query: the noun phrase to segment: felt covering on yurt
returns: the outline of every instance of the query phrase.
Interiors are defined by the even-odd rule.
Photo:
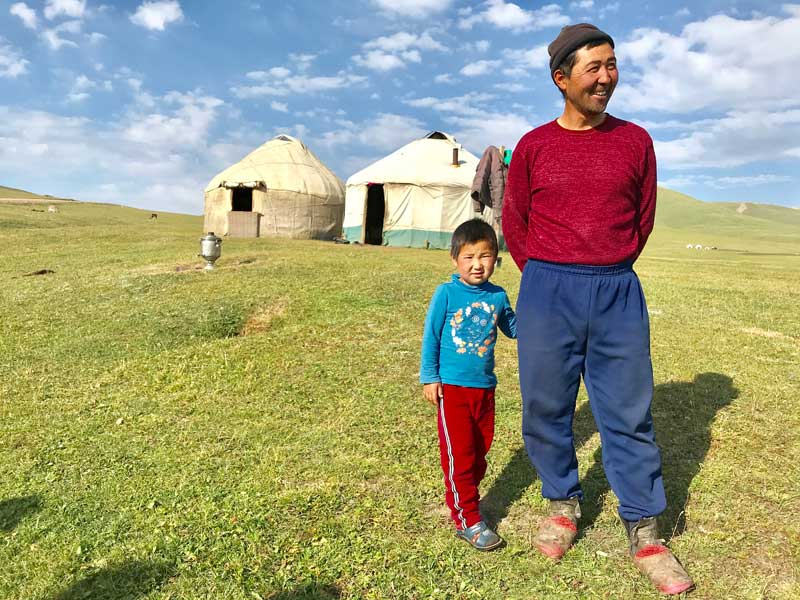
[[[423,138],[413,141],[351,176],[347,179],[344,224],[344,235],[348,240],[364,242],[367,213],[367,199],[370,186],[383,185],[384,206],[382,245],[393,246],[448,248],[453,230],[463,222],[477,216],[491,223],[494,217],[490,208],[480,215],[474,212],[470,191],[479,159],[465,149],[449,134],[434,131]],[[453,148],[458,148],[458,167],[452,166]]]
[[[245,217],[251,212],[259,224],[257,228],[261,236],[275,236],[302,239],[330,239],[341,234],[344,206],[344,186],[341,180],[327,167],[299,140],[287,135],[278,135],[214,177],[205,188],[205,230],[222,235],[235,234],[231,229],[231,223],[238,220],[228,217]],[[233,203],[234,190],[252,190],[252,211],[235,211]]]

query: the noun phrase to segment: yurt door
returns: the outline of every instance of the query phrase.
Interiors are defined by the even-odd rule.
[[[366,205],[365,231],[364,244],[382,245],[383,241],[383,233],[385,210],[385,205],[384,186],[381,184],[369,184]]]

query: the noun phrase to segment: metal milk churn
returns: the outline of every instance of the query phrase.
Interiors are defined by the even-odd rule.
[[[199,256],[208,262],[205,267],[206,270],[210,270],[214,268],[214,263],[221,255],[221,247],[222,239],[214,234],[214,232],[208,232],[205,236],[200,239],[201,244]]]

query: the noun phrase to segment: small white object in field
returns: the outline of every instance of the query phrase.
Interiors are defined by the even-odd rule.
[[[117,419],[116,422],[117,425],[122,425],[124,422],[124,418],[121,417]]]

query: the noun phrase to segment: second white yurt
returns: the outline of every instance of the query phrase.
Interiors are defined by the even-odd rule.
[[[344,235],[348,240],[368,244],[395,246],[448,248],[453,230],[461,223],[477,216],[493,224],[492,209],[486,209],[480,216],[475,213],[470,192],[479,159],[464,148],[451,136],[436,130],[421,139],[415,140],[349,177],[346,184]]]

